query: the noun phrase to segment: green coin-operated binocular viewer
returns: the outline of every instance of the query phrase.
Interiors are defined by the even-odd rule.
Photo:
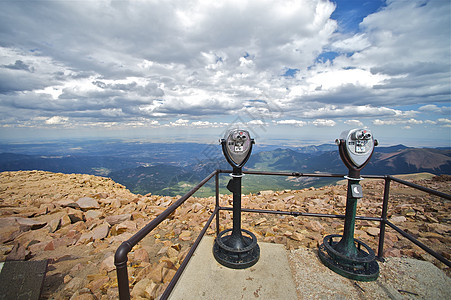
[[[360,171],[369,161],[374,151],[374,147],[378,145],[378,141],[373,139],[371,132],[366,129],[351,129],[353,130],[344,131],[336,141],[339,148],[339,153],[342,160],[348,169],[348,175],[344,177],[348,179],[346,208],[343,235],[329,235],[324,238],[323,243],[319,249],[319,257],[324,264],[337,273],[350,279],[362,281],[369,281],[376,280],[379,274],[379,267],[375,259],[375,253],[371,248],[361,241],[354,239],[355,219],[356,214],[357,200],[363,197],[362,188],[358,181],[364,179],[360,177]]]
[[[221,264],[227,267],[235,269],[242,269],[250,267],[256,263],[260,256],[260,250],[255,235],[249,231],[241,228],[241,188],[242,168],[249,158],[252,150],[252,145],[255,143],[246,130],[235,129],[226,132],[224,139],[221,139],[222,149],[226,159],[233,168],[232,177],[227,186],[228,190],[233,193],[233,228],[222,231],[216,238],[213,248],[213,253],[216,260]],[[242,235],[244,231],[246,236]]]

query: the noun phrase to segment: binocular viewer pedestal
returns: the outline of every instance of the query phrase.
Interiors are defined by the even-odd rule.
[[[345,220],[343,235],[329,235],[324,238],[318,253],[321,260],[325,265],[337,273],[343,276],[354,280],[365,281],[371,281],[376,280],[379,274],[379,267],[376,261],[374,252],[371,248],[361,241],[354,238],[355,221],[357,200],[362,197],[362,192],[359,180],[353,179],[348,179],[348,186],[346,207]]]
[[[242,179],[241,169],[235,169],[227,186],[228,190],[233,193],[233,228],[222,231],[216,238],[213,248],[213,253],[216,260],[221,264],[227,267],[235,269],[242,269],[250,267],[259,261],[260,254],[260,249],[255,235],[249,231],[241,228],[241,177]]]
[[[252,266],[259,261],[260,253],[260,249],[254,234],[247,230],[241,229],[237,232],[233,232],[233,229],[228,229],[221,232],[216,239],[213,248],[213,253],[216,260],[221,264],[229,268],[236,269],[244,269]],[[243,236],[243,232],[249,235],[249,237]],[[226,235],[231,231],[232,231],[232,235]]]

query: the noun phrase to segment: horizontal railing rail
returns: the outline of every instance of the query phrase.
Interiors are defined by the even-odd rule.
[[[219,235],[219,215],[220,211],[231,211],[233,207],[221,207],[219,203],[219,174],[223,174],[232,173],[232,170],[215,170],[187,193],[176,201],[153,220],[140,230],[128,240],[122,243],[117,250],[115,256],[115,263],[118,281],[119,296],[121,300],[130,299],[130,291],[127,267],[127,256],[134,246],[138,243],[179,207],[197,191],[215,176],[215,207],[213,211],[182,262],[176,272],[160,299],[167,299],[172,291],[213,220],[216,216],[216,235]],[[356,216],[356,220],[364,220],[380,222],[380,229],[377,258],[379,260],[383,260],[383,251],[386,225],[394,229],[394,230],[449,267],[451,267],[451,262],[441,255],[425,245],[414,237],[392,223],[387,219],[389,198],[390,194],[390,182],[394,181],[399,183],[446,199],[451,200],[451,195],[422,186],[388,175],[362,175],[369,179],[383,179],[385,183],[381,217],[361,216]],[[345,174],[314,173],[280,172],[242,171],[244,174],[257,175],[285,176],[304,177],[333,178],[343,178]],[[242,208],[241,212],[258,213],[263,213],[296,216],[334,218],[339,218],[344,219],[345,215],[326,214],[289,211],[284,211]]]

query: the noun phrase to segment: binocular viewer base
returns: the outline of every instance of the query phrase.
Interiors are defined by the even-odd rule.
[[[375,253],[371,248],[361,241],[354,239],[354,249],[345,249],[338,247],[340,241],[334,241],[334,238],[341,238],[341,235],[329,235],[324,238],[323,243],[319,248],[318,254],[323,264],[335,272],[350,279],[361,281],[373,281],[377,279],[379,275],[379,266],[375,258]],[[352,255],[348,254],[350,253],[355,253]]]
[[[253,266],[259,260],[260,254],[260,249],[257,243],[257,240],[254,234],[247,230],[243,229],[237,234],[225,235],[233,230],[231,229],[227,229],[220,233],[215,240],[213,251],[214,256],[217,262],[229,268],[236,269],[244,269]],[[242,236],[242,232],[246,233],[249,236]]]

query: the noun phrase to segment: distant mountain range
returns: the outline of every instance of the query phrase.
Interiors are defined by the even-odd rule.
[[[211,145],[184,143],[167,144],[111,142],[103,146],[90,142],[81,145],[70,144],[65,148],[60,146],[57,151],[51,151],[51,146],[36,145],[28,147],[15,145],[0,145],[0,150],[12,150],[16,153],[0,153],[0,171],[39,170],[67,173],[81,173],[107,176],[124,185],[135,193],[145,194],[149,193],[172,196],[185,193],[206,176],[216,169],[231,169],[222,155],[220,145]],[[312,173],[316,172],[346,174],[347,170],[340,159],[336,145],[327,144],[323,145],[289,148],[277,148],[273,146],[261,146],[256,148],[245,167],[250,170]],[[377,147],[370,162],[362,171],[362,175],[367,174],[383,175],[388,174],[403,174],[421,172],[427,172],[435,174],[451,174],[451,148],[412,148],[401,145],[387,147]],[[255,192],[267,189],[288,189],[301,188],[312,185],[318,186],[335,182],[331,179],[303,178],[289,178],[251,175],[244,178],[243,185],[243,192]],[[200,191],[201,196],[213,194],[213,182]],[[229,178],[224,175],[220,181],[225,182]],[[221,192],[226,192],[225,183],[221,187]],[[37,155],[38,150],[43,154]]]
[[[451,174],[451,149],[411,148],[401,145],[388,147],[377,147],[369,163],[362,171],[362,173],[379,175],[390,174],[403,174],[421,172],[429,172],[435,174]],[[261,152],[252,156],[247,164],[248,168],[262,170],[267,169],[272,170],[297,171],[307,173],[317,172],[334,173],[346,173],[347,171],[338,154],[338,150],[315,152],[317,153],[304,153],[289,149],[278,149],[268,152]]]

